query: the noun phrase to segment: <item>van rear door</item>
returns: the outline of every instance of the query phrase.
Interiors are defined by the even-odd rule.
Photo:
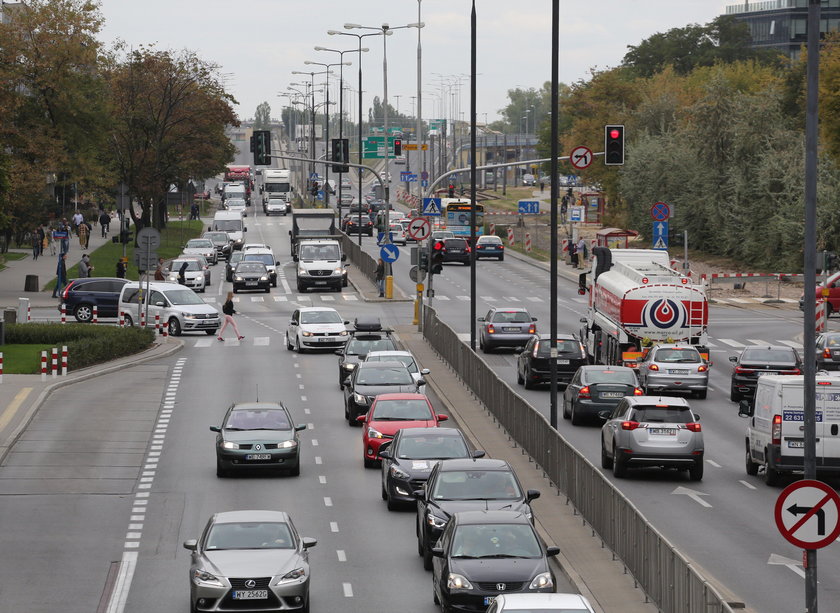
[[[804,402],[803,385],[800,377],[798,380],[784,383],[780,385],[781,393],[781,402],[777,411],[781,413],[782,422],[781,427],[780,453],[782,457],[782,462],[786,464],[793,458],[799,458],[799,464],[804,457]],[[772,423],[771,426],[771,439],[772,437]]]
[[[816,377],[816,449],[817,467],[822,466],[827,459],[830,465],[837,466],[837,461],[840,456],[840,380],[836,377]]]

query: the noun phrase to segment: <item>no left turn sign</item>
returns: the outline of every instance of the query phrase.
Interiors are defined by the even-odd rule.
[[[429,221],[425,218],[419,217],[415,217],[409,222],[407,232],[410,239],[417,241],[422,241],[429,237],[431,233],[431,226]]]
[[[571,152],[569,158],[570,163],[577,169],[585,169],[593,162],[593,155],[591,150],[584,146],[577,146]]]
[[[831,544],[840,536],[840,496],[829,486],[819,481],[811,480],[800,480],[786,487],[778,497],[775,507],[775,520],[778,528],[783,537],[795,546],[805,549],[819,549]]]

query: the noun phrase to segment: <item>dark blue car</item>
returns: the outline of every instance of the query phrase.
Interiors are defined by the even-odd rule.
[[[123,278],[91,277],[71,280],[61,293],[61,302],[66,305],[66,312],[73,315],[77,321],[84,323],[90,322],[93,317],[93,307],[96,306],[98,317],[117,317],[119,298],[123,285],[129,281]],[[61,310],[61,303],[57,307]]]
[[[493,235],[485,235],[479,237],[476,244],[476,259],[494,257],[500,261],[504,261],[504,246],[500,237]]]

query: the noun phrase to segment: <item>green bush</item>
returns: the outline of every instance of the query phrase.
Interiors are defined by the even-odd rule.
[[[95,326],[88,324],[27,323],[6,325],[5,339],[8,344],[24,344],[41,345],[48,344],[59,347],[66,345],[68,349],[68,370],[74,370],[105,362],[145,350],[154,342],[154,330],[132,327],[122,328],[111,326]]]

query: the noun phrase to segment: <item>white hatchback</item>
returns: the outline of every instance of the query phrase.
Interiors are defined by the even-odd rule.
[[[294,311],[289,322],[286,334],[286,345],[288,350],[294,350],[300,353],[305,349],[334,349],[343,347],[350,337],[345,326],[349,324],[348,320],[343,320],[335,309],[327,307],[302,307]]]

